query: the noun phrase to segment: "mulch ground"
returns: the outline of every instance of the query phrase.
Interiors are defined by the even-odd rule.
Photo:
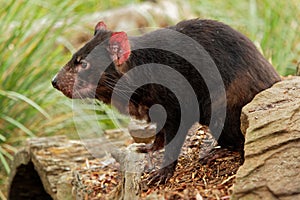
[[[225,149],[218,148],[215,143],[206,127],[200,125],[192,128],[188,135],[177,164],[176,170],[173,176],[166,184],[149,187],[145,184],[141,186],[142,192],[140,199],[170,199],[174,200],[179,199],[190,200],[213,199],[230,199],[230,193],[235,179],[235,175],[242,162],[240,154],[236,152]],[[95,170],[86,174],[82,174],[85,186],[84,199],[105,199],[110,192],[117,187],[120,177],[117,163],[111,163],[100,170],[95,168]],[[155,166],[158,166],[162,156],[162,152],[157,152],[151,159]],[[146,183],[149,173],[144,173],[142,177],[142,183]],[[94,161],[88,165],[99,165]]]

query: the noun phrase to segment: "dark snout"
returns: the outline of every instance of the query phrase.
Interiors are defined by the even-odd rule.
[[[55,75],[52,80],[51,83],[52,81],[52,86],[56,89],[58,89],[57,80],[57,75]]]

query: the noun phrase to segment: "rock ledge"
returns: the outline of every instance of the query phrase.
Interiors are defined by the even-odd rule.
[[[243,108],[241,118],[241,128],[245,135],[245,161],[238,171],[236,177],[236,183],[234,187],[232,199],[300,199],[300,77],[291,77],[258,94],[251,102]]]

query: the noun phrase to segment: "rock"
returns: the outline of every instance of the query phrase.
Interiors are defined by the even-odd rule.
[[[291,77],[258,94],[251,102],[243,108],[241,118],[241,128],[244,135],[245,133],[245,161],[236,174],[236,182],[233,189],[232,199],[300,199],[300,77]]]
[[[128,129],[131,136],[136,143],[145,143],[147,144],[153,142],[154,138],[155,140],[156,130],[156,124],[152,123],[149,124],[145,122],[136,120],[131,120],[128,126]],[[145,131],[146,130],[148,131]]]

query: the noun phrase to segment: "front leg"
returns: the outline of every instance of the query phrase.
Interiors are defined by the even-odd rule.
[[[188,131],[188,129],[186,128],[181,127],[181,129],[177,131],[178,127],[179,126],[174,125],[174,123],[169,123],[164,127],[162,131],[164,132],[165,140],[165,149],[163,161],[161,168],[155,171],[151,172],[149,177],[147,180],[147,185],[149,186],[153,185],[164,184],[173,176],[177,163],[178,158],[180,153]]]

